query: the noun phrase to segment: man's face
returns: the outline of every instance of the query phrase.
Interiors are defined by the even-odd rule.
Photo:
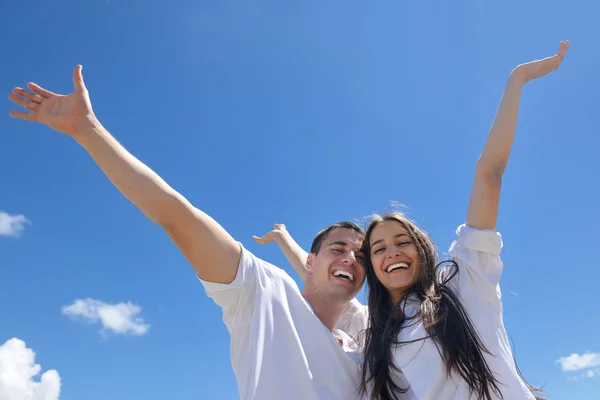
[[[342,303],[352,300],[360,290],[364,282],[365,276],[364,256],[361,250],[363,235],[353,230],[345,228],[338,228],[328,233],[321,245],[319,252],[309,254],[307,262],[308,276],[315,291],[314,295],[329,297],[333,302]]]

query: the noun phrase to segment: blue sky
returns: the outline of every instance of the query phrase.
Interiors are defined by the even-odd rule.
[[[80,62],[94,108],[104,125],[127,147],[200,208],[209,213],[254,253],[293,273],[276,247],[255,245],[250,236],[267,232],[273,223],[284,223],[306,249],[318,229],[338,220],[359,219],[375,211],[385,211],[390,201],[403,203],[412,217],[433,236],[442,251],[448,248],[456,227],[464,221],[474,166],[499,103],[508,73],[517,64],[554,54],[560,40],[571,39],[570,51],[559,71],[525,86],[517,137],[504,182],[498,228],[505,240],[503,281],[505,321],[521,369],[534,384],[543,384],[553,400],[593,400],[600,391],[597,242],[598,163],[593,162],[600,144],[596,120],[599,101],[597,4],[590,2],[527,1],[399,2],[293,2],[177,1],[105,0],[83,1],[4,3],[0,15],[0,86],[7,96],[12,88],[33,81],[56,92],[71,92],[73,67]],[[87,155],[72,140],[46,127],[9,118],[13,105],[5,97],[0,120],[0,370],[12,368],[7,354],[16,354],[41,365],[41,372],[56,370],[61,379],[61,400],[239,398],[230,364],[228,336],[220,314],[172,242],[117,192]],[[71,316],[83,313],[95,323]],[[44,376],[50,387],[57,375]]]

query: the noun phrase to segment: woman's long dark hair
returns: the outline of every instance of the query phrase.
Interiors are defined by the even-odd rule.
[[[489,352],[484,345],[459,299],[445,284],[458,273],[458,265],[453,261],[447,261],[452,268],[446,269],[442,272],[439,267],[444,263],[437,263],[437,253],[433,242],[429,236],[403,215],[397,212],[379,216],[375,216],[367,229],[364,241],[368,287],[369,325],[365,333],[364,357],[360,390],[365,393],[372,388],[371,400],[392,400],[396,398],[396,393],[405,393],[409,389],[400,387],[391,379],[395,371],[399,371],[393,360],[393,347],[408,343],[398,341],[398,334],[403,327],[423,321],[428,337],[433,339],[446,366],[447,374],[457,373],[468,385],[472,394],[481,400],[491,400],[493,395],[503,399],[500,388],[501,383],[496,380],[485,359],[484,354]],[[370,247],[370,238],[374,228],[383,221],[396,221],[406,229],[417,249],[419,257],[420,276],[412,286],[405,291],[403,299],[408,301],[400,301],[394,304],[387,290],[377,279],[371,262]],[[406,317],[405,307],[412,302],[406,299],[414,299],[420,303],[419,310],[413,317]],[[534,395],[541,394],[541,390],[531,385],[519,374]],[[544,397],[535,397],[540,400]]]

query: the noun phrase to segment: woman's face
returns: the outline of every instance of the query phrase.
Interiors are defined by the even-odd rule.
[[[380,283],[385,287],[392,298],[395,302],[399,301],[402,297],[407,289],[413,285],[419,277],[420,273],[419,257],[417,247],[410,235],[403,225],[400,222],[387,220],[380,223],[372,230],[369,243],[369,251],[372,265],[375,274]]]

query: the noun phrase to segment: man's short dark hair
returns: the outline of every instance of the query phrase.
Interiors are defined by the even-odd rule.
[[[329,233],[336,229],[342,228],[351,230],[359,233],[364,236],[365,234],[364,230],[356,223],[346,221],[342,221],[331,225],[324,229],[319,232],[315,237],[312,243],[311,249],[310,253],[316,254],[320,251],[322,243],[325,240]]]

